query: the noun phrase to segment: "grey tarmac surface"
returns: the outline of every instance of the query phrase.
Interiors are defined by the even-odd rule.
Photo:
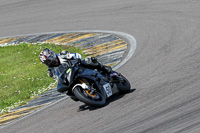
[[[124,96],[116,96],[110,99],[107,106],[98,109],[90,108],[79,102],[74,102],[69,99],[62,101],[57,104],[35,114],[7,127],[0,130],[3,133],[28,133],[45,132],[52,133],[54,132],[61,133],[65,132],[70,133],[91,133],[95,132],[100,133],[194,133],[200,133],[200,89],[200,45],[200,41],[199,37],[200,33],[200,0],[126,0],[122,1],[116,0],[86,0],[82,1],[74,0],[31,0],[9,0],[11,1],[0,0],[0,37],[46,32],[61,31],[90,30],[105,30],[125,32],[134,36],[137,41],[137,48],[131,59],[124,65],[117,70],[125,75],[131,81],[132,89],[137,89]]]

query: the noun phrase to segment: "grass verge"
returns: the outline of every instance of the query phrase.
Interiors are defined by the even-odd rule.
[[[62,50],[66,50],[73,53],[80,53],[84,59],[85,56],[82,50],[75,47],[74,47],[63,45],[47,44],[49,43],[43,44],[20,43],[19,45],[12,46],[0,47],[0,65],[1,63],[0,70],[0,114],[8,111],[19,106],[36,97],[40,94],[49,90],[48,88],[50,84],[55,82],[54,80],[47,76],[47,66],[44,65],[40,62],[39,58],[39,54],[43,49],[48,48],[52,50],[56,53],[58,53]]]

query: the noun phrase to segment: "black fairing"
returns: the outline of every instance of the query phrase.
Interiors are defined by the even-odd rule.
[[[77,73],[78,69],[78,67],[71,67],[73,68],[69,68],[66,70],[65,77],[65,78],[68,82],[70,85],[73,81],[76,73]]]
[[[55,69],[55,73],[59,80],[58,83],[57,89],[61,92],[65,91],[71,87],[72,88],[73,83],[77,81],[78,78],[84,78],[89,79],[95,83],[98,87],[103,95],[104,96],[106,95],[104,90],[102,86],[103,84],[107,84],[106,83],[103,79],[103,76],[97,71],[83,67],[77,64],[72,67],[68,67],[68,65],[61,65]]]
[[[79,69],[79,72],[78,70],[77,74],[75,78],[79,78],[80,77],[90,79],[94,81],[98,81],[99,80],[100,82],[100,78],[101,80],[103,76],[97,71],[85,68],[86,69]]]

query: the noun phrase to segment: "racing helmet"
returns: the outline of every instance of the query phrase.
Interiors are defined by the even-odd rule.
[[[39,56],[41,62],[49,67],[52,67],[57,65],[58,63],[58,59],[56,54],[51,50],[47,48],[43,50],[42,50]]]

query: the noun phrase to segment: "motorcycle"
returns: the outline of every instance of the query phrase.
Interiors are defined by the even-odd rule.
[[[85,67],[81,66],[80,60],[77,60],[73,61],[69,61],[68,65],[60,65],[60,66],[56,68],[55,73],[58,78],[58,86],[56,87],[67,90],[67,95],[71,96],[75,101],[80,101],[88,105],[97,107],[101,107],[105,105],[106,103],[106,99],[117,93],[119,93],[124,94],[129,92],[131,86],[128,80],[121,74],[115,71],[113,71],[109,74],[102,71],[90,69]]]

